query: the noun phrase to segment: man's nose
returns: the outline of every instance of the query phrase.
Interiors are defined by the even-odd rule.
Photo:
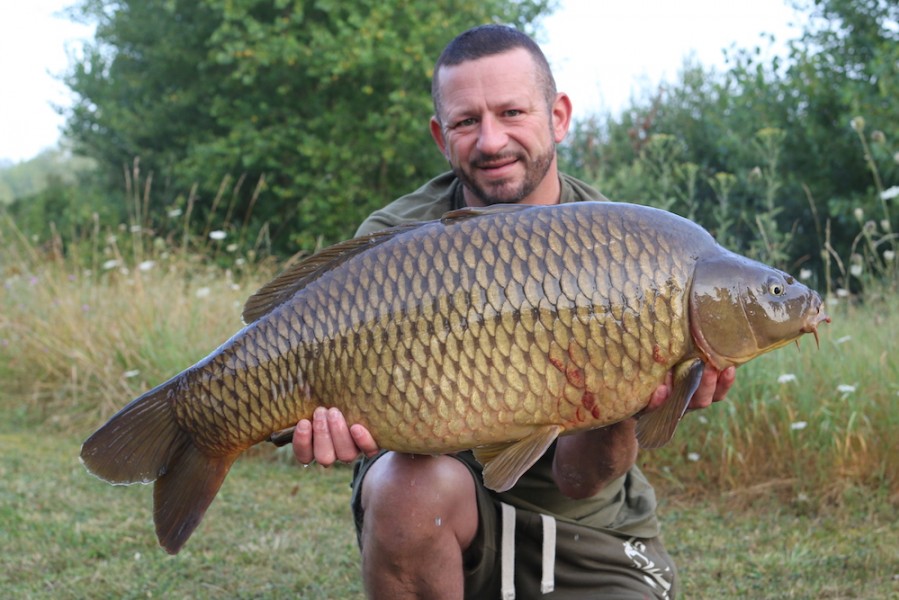
[[[487,116],[481,119],[478,135],[478,150],[483,154],[488,156],[499,153],[506,145],[508,137],[504,127],[499,121],[492,116]]]

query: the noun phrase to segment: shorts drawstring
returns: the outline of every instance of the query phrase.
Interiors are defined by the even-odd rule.
[[[509,504],[501,503],[502,528],[501,545],[501,600],[515,600],[514,572],[515,552],[515,508]],[[556,522],[553,517],[546,515],[541,515],[543,533],[542,562],[541,593],[546,594],[554,591],[554,576],[556,541]]]

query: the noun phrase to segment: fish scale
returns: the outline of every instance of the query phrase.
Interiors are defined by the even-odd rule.
[[[608,425],[639,413],[671,370],[674,390],[663,408],[638,420],[640,445],[657,446],[671,438],[706,362],[718,368],[741,363],[811,331],[824,319],[819,297],[784,273],[723,250],[702,228],[670,213],[629,204],[585,202],[552,207],[500,207],[456,211],[438,221],[386,231],[331,247],[286,271],[256,293],[244,308],[247,326],[202,361],[130,403],[85,442],[81,458],[91,471],[110,482],[155,481],[154,510],[158,536],[165,549],[176,553],[198,523],[239,453],[313,413],[316,406],[338,406],[349,422],[365,424],[381,448],[416,453],[443,453],[474,448],[488,488],[507,490],[559,435]],[[746,347],[746,340],[764,340],[759,347]],[[790,290],[774,298],[767,290]]]

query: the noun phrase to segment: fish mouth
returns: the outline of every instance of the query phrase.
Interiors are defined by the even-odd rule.
[[[806,321],[800,329],[801,333],[810,333],[813,335],[816,342],[816,347],[820,348],[820,343],[818,331],[818,326],[822,323],[831,323],[832,319],[823,309],[823,303],[820,303],[811,310]]]

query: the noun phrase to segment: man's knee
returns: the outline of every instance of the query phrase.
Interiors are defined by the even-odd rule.
[[[478,514],[475,485],[472,474],[464,464],[450,456],[429,456],[387,453],[368,469],[361,491],[361,506],[364,516],[364,538],[385,538],[396,545],[401,540],[414,546],[416,541],[423,544],[453,535],[464,551],[477,534]]]

